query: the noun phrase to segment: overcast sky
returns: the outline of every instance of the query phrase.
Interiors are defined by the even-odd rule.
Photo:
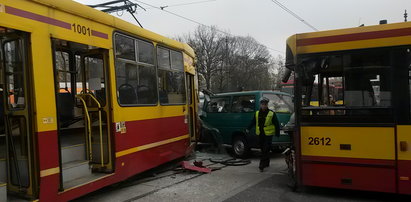
[[[249,35],[253,37],[258,41],[270,48],[270,52],[275,56],[282,53],[273,50],[285,52],[285,41],[287,37],[296,33],[311,32],[313,30],[282,9],[270,0],[218,0],[207,2],[203,0],[142,0],[140,1],[155,6],[169,6],[166,10],[193,20],[206,25],[215,25],[221,30],[226,31],[234,35],[245,36]],[[370,25],[377,25],[381,19],[387,19],[388,23],[403,22],[404,18],[403,14],[405,9],[409,10],[410,14],[409,20],[411,21],[411,0],[308,0],[277,0],[319,30],[324,30],[355,27],[361,24]],[[179,36],[193,31],[199,25],[197,24],[144,4],[140,3],[146,10],[138,9],[136,16],[145,29],[170,37]],[[129,22],[136,24],[135,20],[128,13],[118,16],[119,13],[112,13],[117,16]],[[95,4],[110,1],[112,0],[75,0],[86,4]],[[203,2],[194,4],[179,6],[171,6],[178,4],[191,3],[194,2]]]

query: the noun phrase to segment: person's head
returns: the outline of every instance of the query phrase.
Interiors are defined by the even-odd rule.
[[[262,97],[260,100],[260,109],[263,110],[267,110],[268,108],[269,99],[265,97]]]

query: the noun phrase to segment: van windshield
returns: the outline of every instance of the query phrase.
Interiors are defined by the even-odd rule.
[[[293,108],[292,97],[287,95],[275,94],[263,94],[263,97],[265,97],[269,99],[270,100],[268,104],[269,109],[275,111],[273,112],[286,113],[291,113],[293,112]]]

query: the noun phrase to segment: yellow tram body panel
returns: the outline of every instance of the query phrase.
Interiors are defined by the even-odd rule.
[[[287,44],[290,50],[293,55],[315,53],[361,49],[369,48],[388,47],[405,45],[410,44],[411,36],[407,35],[401,36],[392,36],[378,37],[367,39],[355,39],[351,40],[333,41],[329,38],[343,36],[347,38],[351,35],[364,35],[387,31],[393,32],[397,32],[411,27],[411,22],[403,22],[399,23],[395,23],[362,27],[332,30],[316,32],[302,33],[291,36],[287,39]],[[329,42],[327,42],[308,44],[303,43],[309,40],[319,40],[323,39]]]
[[[388,127],[333,127],[303,126],[301,129],[301,151],[303,156],[339,157],[348,158],[378,159],[385,160],[395,160],[395,132],[394,128]]]
[[[187,106],[175,106],[161,107],[161,105],[146,107],[121,107],[117,101],[116,80],[115,75],[114,62],[113,33],[117,31],[136,36],[152,42],[156,45],[160,45],[177,50],[183,51],[185,71],[194,75],[195,74],[194,63],[194,52],[192,48],[186,44],[165,37],[104,13],[100,11],[86,7],[80,3],[69,1],[37,0],[32,2],[19,0],[5,0],[0,3],[0,17],[7,20],[2,21],[0,25],[6,27],[28,32],[31,34],[31,51],[36,57],[32,58],[33,74],[33,78],[45,78],[43,79],[33,79],[36,115],[35,117],[36,121],[35,127],[37,132],[52,131],[57,129],[56,108],[51,106],[55,106],[55,92],[54,85],[51,85],[50,78],[54,78],[51,44],[51,39],[55,38],[107,49],[108,51],[109,62],[108,66],[110,74],[108,79],[111,87],[111,99],[113,111],[113,122],[142,120],[185,115]],[[15,8],[26,11],[30,11],[30,13],[70,24],[71,29],[56,26],[39,21],[8,14],[4,11],[6,6]],[[108,38],[95,37],[85,34],[80,34],[74,29],[77,25],[106,34]],[[54,8],[49,8],[50,4]]]

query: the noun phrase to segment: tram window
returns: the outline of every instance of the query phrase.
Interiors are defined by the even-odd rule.
[[[8,41],[3,46],[4,50],[5,68],[7,74],[6,77],[6,83],[8,84],[6,87],[7,93],[8,107],[11,108],[21,108],[19,109],[25,108],[25,100],[24,77],[23,60],[21,51],[23,50],[19,41]]]
[[[391,100],[392,82],[390,54],[389,50],[368,50],[366,51],[356,52],[338,55],[318,56],[305,58],[300,66],[302,73],[302,85],[303,108],[308,106],[311,110],[316,107],[322,108],[312,111],[306,111],[302,114],[319,115],[338,115],[357,114],[370,114],[375,109],[390,108],[392,105]],[[341,107],[338,109],[328,110],[327,107]],[[388,112],[379,110],[378,114]]]
[[[116,53],[116,57],[117,57],[130,60],[135,60],[135,42],[132,38],[117,34],[116,36],[115,34],[115,41]]]
[[[348,106],[381,107],[391,107],[391,68],[389,62],[389,53],[382,52],[378,52],[373,54],[355,54],[349,55],[344,58],[345,68],[344,67],[345,87],[344,91],[345,99],[345,105]]]
[[[139,60],[137,61],[144,63],[153,64],[154,66],[154,48],[153,44],[140,40],[138,40],[138,52]]]
[[[172,69],[183,71],[184,71],[183,59],[182,59],[183,57],[181,52],[179,52],[171,50],[171,65]]]
[[[161,47],[157,47],[158,63],[158,76],[160,103],[163,104],[185,104],[186,100],[185,79],[184,74],[183,58],[181,52],[171,50]],[[170,55],[172,56],[172,60],[170,62]]]
[[[57,51],[55,53],[55,57],[56,61],[55,63],[58,76],[59,93],[60,92],[71,92],[71,80],[70,82],[71,76],[69,70],[69,54],[66,52],[61,51]]]
[[[87,89],[94,93],[94,94],[101,103],[104,107],[106,102],[106,98],[105,91],[106,93],[105,86],[104,63],[103,59],[99,58],[87,57],[85,57],[85,64],[87,75],[87,82],[86,80]]]
[[[156,104],[157,100],[156,79],[155,68],[146,66],[129,63],[121,61],[117,61],[116,66],[117,81],[118,91],[119,100],[120,104]]]
[[[159,68],[169,69],[170,67],[170,55],[169,50],[161,47],[160,47],[157,48],[157,52],[158,64]]]
[[[156,76],[156,72],[154,67],[151,67],[140,65],[138,67],[139,82],[137,88],[136,87],[138,102],[140,104],[153,104],[157,103]]]
[[[343,87],[342,89],[343,81],[343,77],[324,77],[322,82],[323,86],[321,93],[322,106],[335,106],[342,105],[343,103]]]
[[[128,51],[133,53],[137,52],[138,56],[138,59],[130,57],[122,57],[122,53],[116,53],[116,78],[118,98],[119,104],[124,105],[153,105],[157,103],[157,87],[156,70],[154,64],[154,48],[153,44],[148,42],[137,39],[134,39],[117,34],[116,33],[116,38],[124,38],[130,39],[129,44],[133,44],[132,51]]]
[[[159,90],[160,102],[163,104],[183,104],[185,103],[186,95],[185,87],[184,74],[183,72],[176,72],[164,70],[159,69],[158,73],[159,77]]]
[[[75,61],[77,75],[76,78],[76,87],[77,91],[76,94],[80,93],[79,89],[84,89],[83,85],[84,77],[83,72],[85,71],[82,71],[81,66],[81,57],[79,55],[75,55],[75,59],[76,63]]]

